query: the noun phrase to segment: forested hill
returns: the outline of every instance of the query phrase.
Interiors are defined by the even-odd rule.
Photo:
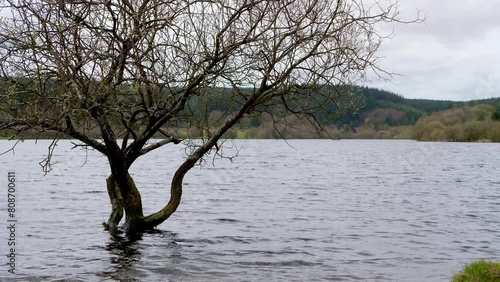
[[[354,103],[354,107],[349,108],[347,112],[336,109],[337,104],[327,100],[321,101],[321,97],[326,96],[320,91],[329,91],[328,87],[310,94],[319,95],[319,99],[310,99],[314,101],[320,101],[323,111],[314,112],[316,119],[325,125],[329,135],[335,138],[394,138],[398,136],[402,138],[420,138],[412,133],[404,134],[400,132],[405,127],[413,127],[419,121],[420,128],[422,120],[438,112],[452,112],[462,108],[468,108],[480,105],[488,105],[477,110],[480,116],[491,115],[495,121],[500,121],[500,98],[495,98],[462,102],[440,100],[418,99],[407,99],[402,96],[388,91],[367,87],[340,87],[340,92],[344,91],[353,95],[344,96],[336,102],[349,104]],[[278,112],[270,106],[266,112],[276,115],[272,117],[267,114],[246,117],[226,135],[237,138],[279,138],[283,136],[276,132],[276,127],[284,118],[287,130],[285,137],[290,138],[313,138],[317,137],[316,131],[299,117],[294,117],[292,112]],[[208,89],[207,95],[194,97],[189,103],[188,108],[189,113],[200,120],[209,119],[211,124],[216,124],[222,116],[234,112],[238,103],[234,102],[233,90],[228,88],[218,88],[216,89]],[[176,130],[180,137],[198,137],[203,134],[197,127],[190,124],[185,124],[180,121]],[[463,115],[461,123],[476,118],[469,115]],[[11,133],[0,131],[0,137],[9,137]],[[21,101],[27,98],[21,94],[18,99]],[[239,89],[240,93],[253,90]],[[122,92],[127,94],[127,87]],[[0,87],[0,93],[4,91]],[[0,103],[0,107],[6,106]]]
[[[324,110],[316,112],[316,119],[326,125],[333,125],[340,129],[354,131],[357,127],[368,124],[376,127],[387,126],[391,126],[414,125],[421,117],[426,116],[434,112],[466,106],[474,106],[480,104],[489,104],[496,107],[500,102],[500,98],[484,100],[475,100],[467,102],[460,102],[441,100],[415,99],[407,99],[400,95],[388,91],[367,87],[340,87],[336,90],[341,92],[345,91],[352,94],[339,99],[340,103],[345,102],[345,99],[350,99],[355,105],[343,114],[343,110],[338,110],[335,103],[327,101],[322,101]],[[211,90],[209,97],[205,110],[211,113],[229,113],[235,110],[231,105],[231,89],[221,88]],[[198,100],[194,98],[190,107],[199,111],[202,107],[198,106]],[[321,93],[313,92],[310,95],[320,95],[320,98],[312,99],[318,101],[322,100]],[[261,122],[254,120],[253,126],[259,127]],[[329,91],[328,87],[318,91]],[[286,115],[288,113],[281,113],[277,116]],[[200,113],[201,117],[206,114]]]
[[[483,104],[488,106],[477,111],[485,120],[487,116],[495,116],[494,120],[500,120],[500,98],[463,102],[421,99],[406,99],[401,95],[378,89],[366,87],[338,87],[337,91],[350,94],[338,99],[339,104],[351,102],[355,105],[346,111],[342,109],[337,110],[336,103],[326,100],[320,102],[323,109],[314,113],[316,119],[325,125],[324,129],[329,137],[344,139],[351,138],[369,139],[374,138],[390,139],[395,138],[406,139],[421,138],[412,132],[418,122],[430,116],[443,112],[453,112]],[[259,116],[250,116],[244,119],[226,135],[229,137],[240,138],[317,138],[316,128],[291,112],[276,111],[271,107],[266,111],[275,115],[263,114]],[[231,94],[232,89],[217,89],[207,96],[209,100],[205,112],[201,112],[197,100],[193,100],[191,106],[200,116],[200,120],[204,115],[214,123],[223,115],[233,111],[228,98]],[[320,101],[323,96],[327,97],[323,91],[331,91],[327,87],[311,93],[320,97],[312,97],[311,101]],[[201,132],[190,127],[186,129],[187,136],[201,136]],[[475,115],[459,115],[461,118],[460,123],[475,119]],[[450,140],[463,140],[459,138],[450,138]],[[465,112],[476,112],[470,109]],[[471,139],[464,136],[464,140]]]
[[[364,87],[359,87],[356,92],[362,97],[358,112],[346,115],[333,122],[338,127],[347,127],[352,129],[365,123],[386,124],[390,126],[407,125],[415,124],[421,117],[431,113],[458,107],[469,106],[473,106],[481,104],[487,104],[497,106],[500,104],[500,98],[495,98],[480,100],[474,100],[465,102],[461,102],[441,100],[415,99],[407,99],[400,95],[387,91],[374,88]]]

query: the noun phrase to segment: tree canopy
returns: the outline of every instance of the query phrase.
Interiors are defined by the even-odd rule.
[[[375,29],[380,23],[399,22],[397,2],[346,0],[140,0],[81,0],[77,1],[45,0],[3,0],[0,27],[0,119],[0,129],[11,129],[15,138],[24,138],[26,134],[55,133],[56,139],[64,135],[79,140],[82,146],[92,147],[106,156],[110,165],[110,176],[106,182],[113,210],[105,227],[115,228],[125,212],[125,228],[131,232],[152,228],[163,222],[176,210],[181,198],[183,177],[208,151],[220,149],[218,145],[225,132],[245,116],[292,114],[311,121],[321,130],[321,123],[314,114],[328,105],[328,113],[334,115],[348,111],[352,106],[347,85],[365,79],[368,72],[387,75],[379,66],[376,52],[385,36]],[[143,215],[140,194],[127,170],[137,158],[167,144],[181,142],[169,129],[193,126],[203,129],[204,139],[195,144],[190,154],[172,176],[170,201],[160,211],[148,216]],[[212,123],[198,114],[209,105],[219,91],[230,91],[229,99],[223,101],[231,111],[221,116],[219,122]],[[161,141],[150,141],[154,137],[161,137]]]

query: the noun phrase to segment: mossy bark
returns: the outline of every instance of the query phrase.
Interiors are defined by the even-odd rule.
[[[120,221],[122,220],[124,214],[123,201],[120,191],[112,175],[106,179],[107,186],[107,190],[108,194],[111,204],[112,210],[107,222],[103,224],[106,230],[116,230]]]
[[[133,179],[128,172],[123,178],[116,181],[114,176],[112,175],[107,178],[107,189],[112,208],[112,210],[107,222],[102,224],[106,230],[115,231],[119,224],[125,213],[125,221],[124,228],[126,232],[130,234],[142,232],[145,228],[141,197]]]
[[[134,181],[127,171],[126,178],[126,187],[121,187],[120,190],[122,193],[123,202],[123,206],[125,211],[125,223],[124,227],[127,233],[136,233],[144,231],[145,228],[144,223],[144,219],[142,205],[142,201],[140,193],[137,188]],[[127,193],[123,193],[125,189]]]
[[[183,178],[185,174],[190,168],[184,168],[183,169],[181,165],[182,173],[179,172],[179,169],[175,174],[171,184],[171,192],[170,199],[166,206],[159,211],[146,217],[144,223],[146,229],[150,229],[154,228],[169,218],[177,209],[180,203],[182,196],[182,186]]]

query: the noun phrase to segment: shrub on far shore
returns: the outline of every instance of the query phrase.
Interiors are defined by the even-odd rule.
[[[459,273],[454,275],[452,282],[500,282],[500,263],[492,262],[482,260],[465,265],[464,269]]]

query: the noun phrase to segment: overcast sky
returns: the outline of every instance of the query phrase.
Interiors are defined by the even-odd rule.
[[[385,40],[378,54],[384,57],[381,66],[386,70],[400,74],[393,77],[390,82],[375,80],[369,86],[385,89],[402,95],[407,98],[419,98],[443,100],[467,100],[500,97],[500,50],[500,0],[400,0],[401,17],[405,19],[415,17],[417,9],[422,10],[421,15],[426,17],[424,24],[399,25],[394,26],[394,38]]]

